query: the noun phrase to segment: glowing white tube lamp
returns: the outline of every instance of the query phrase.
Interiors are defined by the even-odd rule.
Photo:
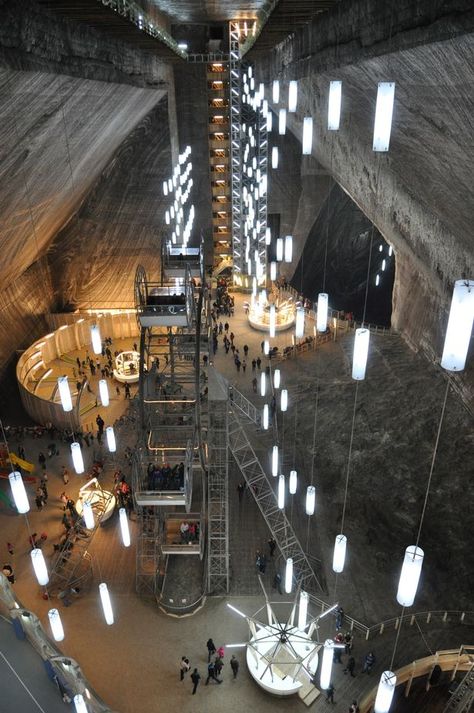
[[[273,477],[276,477],[278,475],[279,465],[279,450],[277,445],[274,445],[272,451],[272,469],[271,467]]]
[[[272,95],[273,103],[277,104],[279,103],[280,91],[280,87],[278,79],[273,81],[272,90]]]
[[[264,340],[264,355],[267,356],[269,355],[270,347],[269,341],[268,340]]]
[[[270,279],[273,281],[275,281],[277,276],[277,264],[275,261],[271,261],[270,264]]]
[[[335,541],[333,557],[333,562],[332,567],[334,572],[338,573],[342,572],[344,568],[346,552],[347,544],[347,538],[344,534],[340,534],[336,536]]]
[[[91,334],[92,346],[94,353],[98,355],[102,353],[102,343],[99,326],[95,324],[91,326]]]
[[[84,463],[81,448],[78,442],[73,442],[71,445],[71,453],[74,467],[76,474],[82,474],[84,471]]]
[[[290,471],[289,482],[289,493],[291,494],[295,494],[297,490],[297,472],[296,470],[292,470]]]
[[[286,561],[285,576],[285,591],[288,595],[292,590],[293,580],[293,558],[289,557]]]
[[[355,380],[361,380],[365,379],[367,361],[369,345],[370,335],[369,329],[364,328],[356,329],[354,347],[352,373],[352,378]]]
[[[58,378],[57,383],[62,407],[65,412],[68,412],[72,411],[73,407],[71,395],[69,387],[68,378],[64,376]]]
[[[313,132],[313,117],[305,117],[303,121],[302,147],[302,155],[310,155],[312,150]]]
[[[379,82],[378,86],[375,116],[373,142],[373,151],[384,152],[389,150],[392,121],[395,87],[395,82]]]
[[[309,598],[308,593],[302,590],[300,593],[299,601],[298,622],[297,630],[304,631],[307,625],[307,620],[308,606]]]
[[[319,293],[318,297],[317,308],[317,330],[320,332],[325,332],[327,328],[328,310],[328,293]]]
[[[271,244],[271,230],[268,226],[265,231],[265,243],[267,246]]]
[[[296,338],[301,338],[304,336],[305,324],[305,312],[303,307],[298,307],[296,310],[296,315],[295,334]]]
[[[421,548],[411,545],[406,548],[396,597],[399,604],[405,607],[409,607],[413,605],[420,578],[424,556],[424,552]]]
[[[322,690],[326,690],[329,686],[331,682],[332,668],[334,653],[334,643],[331,639],[327,639],[324,644],[323,651],[320,675],[320,686]]]
[[[315,487],[310,485],[311,486],[307,486],[305,506],[305,511],[308,516],[312,516],[315,511],[315,503],[316,491]]]
[[[279,157],[278,147],[274,146],[273,148],[272,146],[271,160],[271,164],[273,169],[278,169]]]
[[[101,403],[103,407],[105,407],[109,406],[109,394],[107,381],[104,379],[100,379],[99,382],[99,391]]]
[[[30,553],[33,566],[37,580],[40,585],[44,586],[49,582],[49,577],[47,569],[45,560],[41,549],[37,548],[33,548]]]
[[[266,392],[266,376],[265,372],[262,372],[260,376],[260,394],[263,398],[264,397]]]
[[[116,442],[115,437],[114,430],[112,426],[108,426],[106,429],[106,435],[109,452],[114,453],[116,450]]]
[[[283,412],[287,411],[288,405],[288,390],[286,389],[282,389],[281,394],[280,407],[282,412]]]
[[[284,259],[286,263],[291,263],[292,261],[293,243],[293,238],[290,234],[285,237],[284,246]]]
[[[286,109],[283,108],[279,110],[279,134],[281,135],[285,135],[286,133]]]
[[[95,525],[95,521],[93,509],[90,502],[86,501],[83,504],[83,516],[86,528],[89,529],[94,529]]]
[[[270,337],[273,338],[275,337],[276,329],[276,309],[274,304],[270,304],[269,319],[269,327]]]
[[[328,130],[339,130],[340,124],[342,89],[342,81],[331,81],[329,88],[328,111]]]
[[[374,713],[389,713],[396,686],[397,679],[395,673],[388,671],[384,671],[381,676],[378,687],[374,707]]]
[[[279,262],[283,261],[284,251],[284,243],[283,238],[277,238],[276,245],[276,258],[277,262]]]
[[[277,389],[280,387],[281,378],[281,374],[280,369],[275,369],[273,373],[274,384],[274,388]]]
[[[48,611],[48,617],[50,625],[54,640],[58,642],[64,640],[64,630],[59,612],[57,608],[53,608]]]
[[[108,588],[106,583],[100,583],[99,586],[99,590],[103,612],[105,620],[108,625],[112,625],[114,622],[114,617]]]
[[[76,694],[73,700],[75,708],[75,713],[88,713],[88,709],[83,697],[82,694]]]
[[[26,514],[30,509],[29,501],[21,474],[17,470],[9,474],[8,479],[9,477],[10,486],[15,505],[19,514]]]
[[[129,527],[128,520],[125,508],[119,508],[119,520],[120,526],[123,545],[126,547],[129,547],[131,543],[130,532]]]
[[[298,86],[296,80],[289,81],[288,100],[288,111],[293,114],[296,110],[297,104],[297,96]]]
[[[280,474],[278,480],[278,509],[284,509],[285,505],[285,476],[282,474]]]
[[[271,132],[272,130],[273,119],[273,115],[271,111],[269,110],[266,116],[266,125],[267,133]]]
[[[441,363],[444,369],[451,371],[460,371],[464,369],[472,331],[474,316],[474,280],[459,280],[455,281]]]
[[[269,426],[269,409],[268,404],[265,404],[263,408],[263,414],[262,418],[263,426],[264,430],[268,430]]]

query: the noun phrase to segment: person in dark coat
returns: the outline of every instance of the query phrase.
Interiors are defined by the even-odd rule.
[[[197,668],[196,667],[191,675],[191,679],[193,683],[193,687],[192,694],[194,695],[196,692],[200,679],[201,678]]]

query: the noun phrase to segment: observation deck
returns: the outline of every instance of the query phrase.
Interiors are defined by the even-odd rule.
[[[201,278],[203,271],[203,256],[200,247],[174,247],[169,244],[165,244],[162,253],[162,263],[165,274],[170,278],[186,278],[186,274],[187,268],[191,278]]]
[[[135,278],[135,302],[137,313],[137,317],[142,327],[188,327],[192,324],[194,309],[194,297],[189,266],[184,264],[184,275],[181,284],[172,283],[154,282],[147,280],[146,273],[142,266],[138,266]]]

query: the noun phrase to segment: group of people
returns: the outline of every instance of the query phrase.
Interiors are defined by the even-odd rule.
[[[208,656],[207,661],[207,677],[205,683],[207,686],[211,681],[217,684],[221,684],[223,680],[221,676],[224,665],[225,648],[221,646],[217,649],[211,637],[206,644]],[[191,669],[190,663],[188,657],[182,656],[180,664],[180,680],[183,681],[186,675]],[[193,686],[191,695],[195,695],[199,684],[201,680],[201,676],[196,666],[190,676]],[[229,661],[233,676],[233,679],[236,679],[239,671],[239,662],[234,654]]]
[[[183,520],[180,525],[180,534],[182,542],[186,544],[199,542],[200,529],[199,521],[191,521],[193,522]]]
[[[182,490],[184,487],[184,477],[185,473],[184,462],[172,466],[168,463],[161,467],[153,463],[149,463],[147,470],[147,489],[151,491],[172,490]]]

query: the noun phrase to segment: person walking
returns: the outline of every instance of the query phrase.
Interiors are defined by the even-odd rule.
[[[347,662],[346,667],[343,672],[344,674],[349,673],[351,677],[355,677],[354,671],[355,667],[355,658],[352,656],[350,656]]]
[[[197,668],[196,667],[191,675],[191,679],[193,683],[193,686],[192,695],[195,695],[201,677],[199,673]]]
[[[349,708],[349,713],[360,713],[360,709],[358,705],[356,700],[353,700],[351,705]]]
[[[224,663],[222,658],[218,655],[215,660],[214,665],[214,669],[216,677],[220,676]]]
[[[256,371],[256,367],[257,363],[255,358],[253,358],[251,363],[252,367],[252,372],[254,372]]]
[[[245,484],[242,480],[238,485],[237,488],[239,500],[239,503],[243,502],[242,501],[245,490]]]
[[[258,385],[257,379],[255,376],[252,380],[252,384],[253,392],[256,393],[257,393],[257,383]]]
[[[268,540],[268,544],[270,552],[270,557],[273,558],[276,547],[276,542],[274,538],[272,537]]]
[[[208,651],[208,662],[210,662],[211,658],[216,652],[216,648],[212,639],[213,638],[209,638],[206,644]]]
[[[212,661],[208,665],[208,676],[205,685],[208,685],[210,680],[212,679],[213,680],[217,683],[222,683],[222,681],[218,679],[216,674],[215,665]]]
[[[374,654],[371,651],[366,655],[364,665],[363,672],[369,674],[369,676],[371,671],[376,659]]]
[[[13,556],[14,554],[14,548],[12,544],[13,543],[7,542],[7,549],[10,556]]]
[[[344,619],[344,611],[342,607],[338,607],[336,610],[335,614],[336,620],[336,631],[338,632],[342,627],[342,626]]]
[[[239,663],[234,654],[231,658],[230,664],[233,674],[233,678],[236,679],[238,673],[239,667]]]
[[[333,704],[335,703],[334,698],[335,689],[333,683],[331,682],[326,690],[326,702],[330,702]]]
[[[190,669],[189,659],[187,657],[183,656],[182,656],[180,664],[180,680],[183,681],[185,675]]]
[[[266,563],[266,558],[265,554],[261,554],[259,564],[259,570],[261,574],[265,574],[267,561]]]

